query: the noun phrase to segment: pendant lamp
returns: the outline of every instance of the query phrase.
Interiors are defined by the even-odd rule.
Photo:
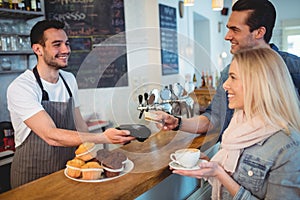
[[[224,5],[224,0],[212,0],[212,9],[215,11],[221,11],[223,9]]]
[[[194,0],[184,0],[184,6],[193,6],[194,4]]]

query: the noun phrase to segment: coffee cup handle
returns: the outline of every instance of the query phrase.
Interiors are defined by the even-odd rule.
[[[171,154],[170,155],[170,159],[173,161],[177,162],[176,159],[175,154],[173,153]]]
[[[170,159],[174,162],[178,164],[180,164],[176,159],[175,153],[171,153],[173,154],[170,154]]]

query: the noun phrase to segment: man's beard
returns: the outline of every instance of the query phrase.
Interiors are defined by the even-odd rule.
[[[67,67],[68,65],[68,63],[67,63],[64,65],[59,64],[56,60],[50,58],[49,60],[48,57],[44,57],[44,60],[47,65],[52,67],[58,70],[58,69],[62,69]],[[57,57],[56,55],[55,57]]]

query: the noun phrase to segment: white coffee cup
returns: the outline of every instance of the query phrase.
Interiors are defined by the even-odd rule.
[[[196,166],[200,158],[200,150],[195,148],[189,148],[185,149],[180,149],[176,151],[170,155],[170,159],[180,165],[184,167],[189,168]]]

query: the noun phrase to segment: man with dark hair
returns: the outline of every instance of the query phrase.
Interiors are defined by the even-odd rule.
[[[279,53],[282,58],[285,62],[293,79],[294,84],[297,91],[300,92],[300,58],[294,55],[285,52],[279,51],[277,47],[273,44],[268,44],[271,38],[276,18],[276,10],[270,1],[266,0],[239,0],[232,6],[232,11],[227,24],[228,31],[225,37],[226,40],[231,42],[231,53],[234,54],[245,49],[263,47],[271,48]],[[221,73],[220,82],[217,88],[217,90],[211,103],[203,114],[194,118],[184,119],[179,119],[165,113],[160,112],[161,116],[165,123],[162,128],[165,130],[178,130],[178,129],[189,132],[200,133],[205,133],[212,129],[220,129],[220,138],[225,129],[227,128],[233,114],[233,110],[228,108],[228,102],[227,95],[223,87],[223,83],[227,80],[228,76],[229,64]]]
[[[56,20],[50,20],[45,23],[45,21],[40,21],[35,24],[31,31],[30,36],[31,45],[40,43],[43,47],[45,44],[44,31],[45,31],[50,28],[60,29],[64,29],[65,24],[63,22]]]
[[[275,8],[271,2],[263,0],[264,1],[258,0],[246,1],[242,0],[242,1],[237,2],[233,5],[232,9],[232,13],[231,17],[237,16],[242,17],[238,15],[244,12],[246,16],[244,16],[239,20],[244,20],[245,25],[249,27],[249,29],[250,33],[262,27],[266,28],[265,29],[265,33],[263,37],[264,41],[268,44],[270,42],[272,35],[273,29],[275,25],[276,17],[276,12]]]
[[[35,24],[32,29],[30,36],[32,49],[37,58],[37,65],[31,70],[27,70],[13,81],[8,88],[7,93],[7,97],[8,107],[15,132],[15,139],[16,149],[11,167],[11,184],[12,188],[16,187],[64,168],[67,161],[75,157],[75,148],[79,145],[85,142],[102,143],[113,143],[124,144],[135,138],[130,136],[128,131],[123,131],[111,128],[102,133],[97,134],[93,133],[88,133],[88,128],[82,117],[79,107],[78,88],[74,75],[61,69],[66,68],[71,51],[68,37],[63,29],[64,25],[61,21],[54,21],[44,20]]]

